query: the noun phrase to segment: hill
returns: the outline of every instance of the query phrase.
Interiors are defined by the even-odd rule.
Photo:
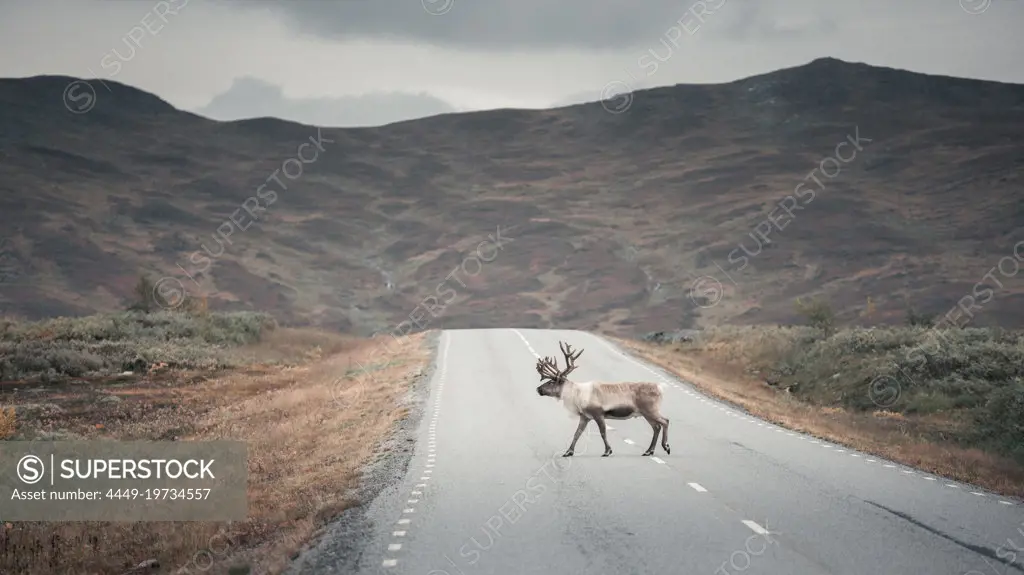
[[[908,306],[943,314],[965,296],[991,286],[992,298],[978,297],[973,325],[1019,325],[1024,319],[1024,286],[1008,279],[1018,271],[1012,259],[990,274],[1024,237],[1024,196],[1020,174],[1024,161],[1024,86],[913,73],[828,59],[720,85],[680,85],[636,92],[624,113],[611,114],[599,102],[541,111],[505,110],[443,115],[374,128],[322,129],[273,119],[215,122],[177,109],[152,95],[118,83],[94,81],[92,102],[83,84],[66,93],[71,78],[51,76],[0,80],[0,231],[0,312],[35,318],[121,309],[141,272],[177,278],[162,284],[208,297],[211,310],[268,310],[284,323],[365,332],[397,325],[429,295],[449,303],[431,327],[552,326],[630,333],[706,325],[796,321],[793,298],[809,295],[828,297],[842,322],[859,323],[870,295],[875,323],[900,322]],[[467,257],[500,228],[509,239],[494,256],[486,243],[480,249],[488,261],[473,278],[454,268],[477,269]],[[293,181],[274,170],[297,171],[299,153],[312,160]],[[87,113],[69,113],[69,108],[95,104]]]

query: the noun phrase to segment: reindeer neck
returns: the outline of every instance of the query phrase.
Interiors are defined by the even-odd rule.
[[[576,392],[578,385],[577,383],[567,378],[561,388],[560,392],[559,397],[563,402],[571,400],[574,396]]]

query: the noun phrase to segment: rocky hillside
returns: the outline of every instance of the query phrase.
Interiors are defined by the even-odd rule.
[[[846,322],[901,322],[908,304],[941,314],[975,291],[975,325],[1020,325],[1024,317],[1024,288],[1012,259],[990,274],[1024,237],[1024,86],[917,74],[822,58],[805,65],[721,85],[680,85],[634,93],[624,113],[610,114],[600,102],[542,111],[505,110],[445,115],[374,128],[322,129],[266,118],[221,124],[176,109],[153,95],[110,81],[65,89],[72,78],[48,76],[0,81],[0,312],[33,318],[122,308],[140,273],[171,277],[160,285],[168,293],[178,286],[208,299],[211,309],[268,309],[286,324],[309,324],[363,332],[395,326],[423,302],[448,302],[432,326],[559,326],[631,333],[723,323],[790,322],[795,296],[823,295]],[[484,242],[500,228],[505,239],[497,252]]]

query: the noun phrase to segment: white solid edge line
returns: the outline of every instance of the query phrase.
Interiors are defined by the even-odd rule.
[[[699,492],[707,492],[707,489],[706,489],[697,483],[693,482],[687,484],[695,490]]]
[[[661,464],[665,464],[665,461],[656,456],[651,456],[651,460],[655,461],[657,463]]]
[[[768,534],[768,531],[755,522],[750,520],[742,520],[742,523],[756,533],[760,535]]]

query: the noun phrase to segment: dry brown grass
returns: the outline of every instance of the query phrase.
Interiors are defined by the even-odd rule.
[[[367,463],[391,426],[407,412],[400,402],[412,379],[426,366],[430,357],[423,334],[403,338],[390,355],[376,341],[342,338],[300,330],[285,330],[251,349],[255,357],[304,358],[300,364],[284,367],[253,363],[250,367],[207,380],[190,374],[163,374],[137,380],[132,386],[106,390],[122,399],[116,403],[95,401],[95,390],[54,389],[33,400],[60,405],[64,412],[39,421],[40,430],[68,430],[76,435],[156,439],[176,435],[182,440],[232,439],[249,443],[249,512],[247,521],[232,523],[15,523],[0,533],[0,572],[33,575],[72,573],[79,575],[122,573],[153,558],[160,567],[144,569],[146,573],[280,573],[294,554],[330,519],[355,503],[348,493],[357,483],[360,467]],[[352,369],[356,361],[371,368],[371,374]],[[212,559],[213,568],[202,570]]]
[[[939,429],[955,430],[961,423],[940,414],[911,416],[885,411],[858,413],[839,407],[810,405],[781,390],[771,387],[741,366],[754,365],[773,354],[773,340],[770,333],[760,338],[738,339],[732,344],[719,340],[704,346],[700,351],[682,351],[683,346],[652,344],[614,337],[609,337],[626,348],[690,382],[707,394],[742,407],[753,415],[779,425],[949,478],[977,485],[1003,495],[1024,497],[1024,470],[1009,459],[975,449],[968,449],[924,437],[923,430],[933,431]]]
[[[8,439],[15,434],[17,427],[16,420],[17,420],[15,408],[11,407],[12,408],[0,408],[0,440]]]

